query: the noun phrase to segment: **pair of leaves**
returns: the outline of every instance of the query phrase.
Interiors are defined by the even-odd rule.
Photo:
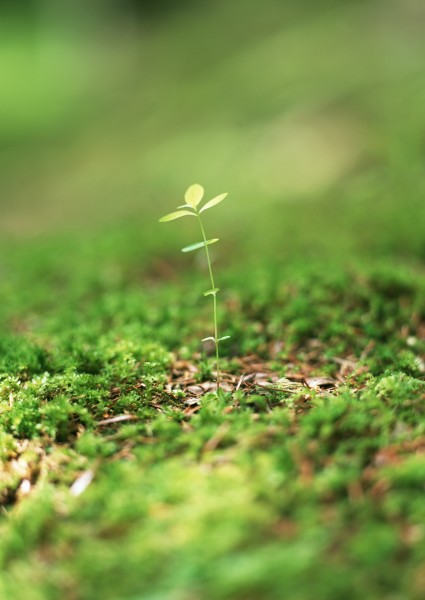
[[[220,290],[219,288],[213,288],[215,289],[211,289],[203,293],[205,294],[202,294],[206,297],[211,295],[216,296],[217,294]]]
[[[192,184],[187,190],[185,194],[185,200],[186,204],[178,207],[180,210],[168,214],[160,219],[160,222],[168,222],[186,216],[197,216],[197,212],[200,214],[218,204],[229,194],[225,193],[221,194],[208,201],[198,212],[197,208],[204,196],[204,188],[198,184]],[[189,209],[191,210],[184,210]]]
[[[212,342],[216,343],[216,339],[214,337],[210,336],[200,340],[203,342],[210,341],[214,341]],[[217,342],[218,343],[225,340],[230,339],[231,336],[227,335],[228,336],[224,336],[218,339]]]
[[[187,246],[182,249],[182,252],[186,253],[189,252],[196,250],[211,244],[215,243],[220,240],[218,238],[214,238],[209,240],[200,242]]]

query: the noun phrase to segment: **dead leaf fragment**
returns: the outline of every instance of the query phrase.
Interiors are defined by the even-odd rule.
[[[88,487],[92,483],[95,474],[93,470],[87,470],[79,477],[77,479],[73,484],[70,489],[70,493],[75,497],[80,496]]]
[[[19,498],[25,497],[26,496],[30,493],[31,489],[31,483],[29,479],[24,479],[19,486],[17,494]]]
[[[136,420],[139,418],[135,415],[119,415],[112,417],[103,419],[103,420],[98,421],[97,425],[105,425],[120,422],[132,420]]]
[[[337,384],[336,380],[326,377],[306,377],[305,380],[306,385],[311,389],[329,389],[336,388]]]

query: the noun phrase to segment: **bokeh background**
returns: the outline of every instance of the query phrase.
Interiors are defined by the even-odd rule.
[[[420,0],[223,0],[60,0],[8,0],[0,8],[0,121],[1,235],[8,248],[51,238],[69,239],[74,248],[102,239],[112,254],[125,250],[137,260],[152,255],[168,258],[179,243],[191,242],[191,224],[160,226],[157,219],[180,203],[185,189],[194,181],[204,185],[209,197],[227,190],[229,197],[209,218],[211,235],[221,232],[227,257],[236,261],[279,259],[288,260],[298,253],[305,257],[390,256],[417,261],[424,261],[425,121],[425,4]]]

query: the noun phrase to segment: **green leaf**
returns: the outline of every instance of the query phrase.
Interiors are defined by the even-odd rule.
[[[224,193],[214,198],[205,204],[199,212],[201,213],[210,208],[218,204],[223,200],[225,199],[228,194],[229,193]]]
[[[196,216],[192,212],[185,210],[180,210],[182,211],[178,211],[168,214],[160,219],[159,222],[166,222],[174,220],[188,215],[189,216]]]
[[[220,289],[218,288],[213,288],[215,289],[211,289],[203,293],[204,296],[215,295],[217,294]]]
[[[228,336],[224,336],[218,339],[218,342],[224,341],[225,340],[230,339],[231,336],[227,335]]]
[[[211,337],[207,337],[201,340],[203,342],[209,341],[213,341],[214,343],[216,342],[215,338],[210,336]]]
[[[201,185],[197,184],[192,184],[187,190],[185,194],[185,199],[186,203],[193,208],[196,208],[202,200],[204,193],[204,189]]]
[[[220,240],[217,238],[213,239],[207,240],[206,242],[204,241],[197,243],[191,245],[183,248],[181,252],[188,252],[196,250],[206,246],[206,245],[210,245]]]

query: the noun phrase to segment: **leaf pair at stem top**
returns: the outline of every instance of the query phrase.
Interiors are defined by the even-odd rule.
[[[208,201],[199,211],[198,207],[202,200],[204,195],[204,188],[198,184],[194,184],[189,187],[185,194],[185,204],[178,207],[180,210],[168,214],[160,219],[160,222],[165,222],[174,220],[186,216],[196,216],[218,204],[229,194],[225,193],[221,194]],[[183,210],[188,209],[190,210]]]
[[[218,204],[229,194],[226,193],[220,194],[209,201],[199,209],[198,208],[204,196],[204,188],[198,184],[192,184],[187,190],[185,194],[185,204],[178,207],[180,210],[171,213],[166,215],[160,219],[160,222],[168,222],[186,216],[194,216],[199,218],[200,214]],[[183,248],[181,251],[185,253],[197,250],[206,246],[216,243],[219,239],[217,237],[192,244]]]

